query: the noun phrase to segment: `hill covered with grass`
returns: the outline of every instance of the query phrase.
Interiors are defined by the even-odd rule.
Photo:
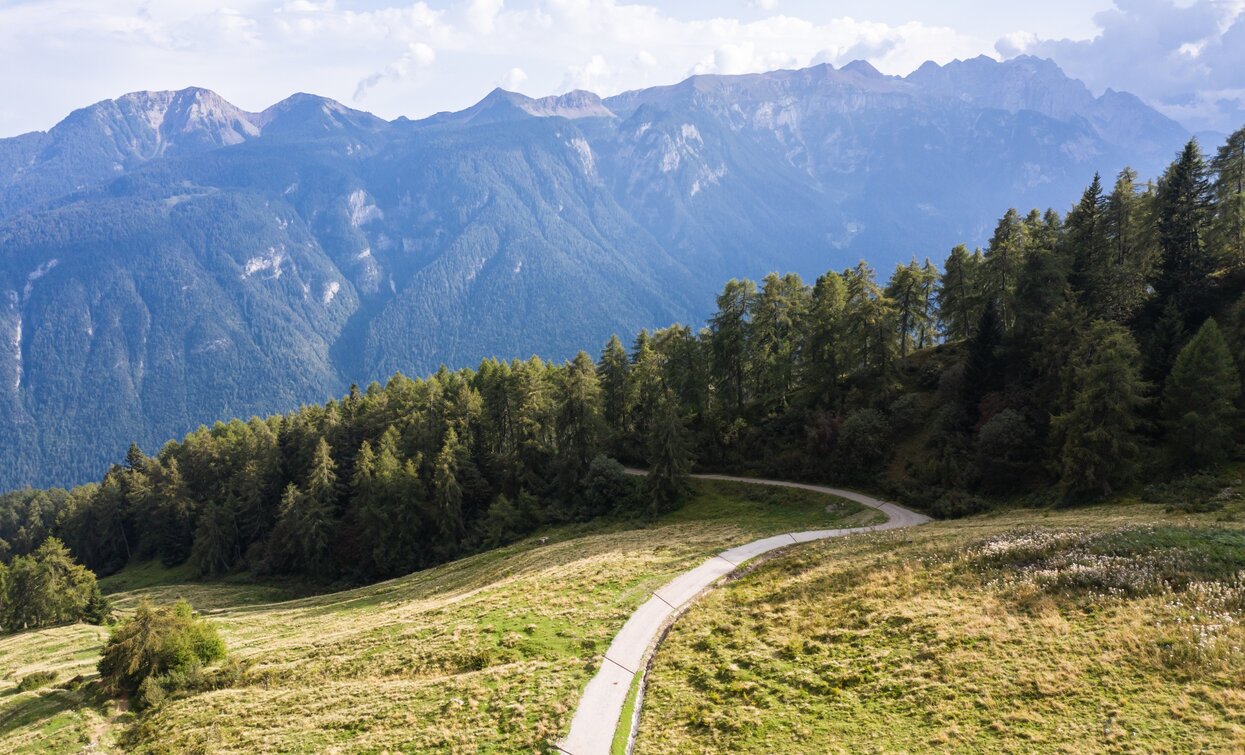
[[[792,530],[870,524],[878,515],[851,502],[809,492],[721,482],[696,482],[694,494],[682,508],[652,523],[613,521],[555,528],[510,546],[364,588],[298,598],[298,584],[248,583],[246,574],[215,582],[194,581],[186,570],[136,564],[102,582],[123,613],[143,596],[164,602],[186,597],[220,628],[233,664],[228,687],[184,693],[139,716],[93,695],[90,684],[107,629],[81,624],[0,637],[0,752],[77,752],[92,742],[102,751],[176,752],[439,751],[542,751],[565,731],[580,691],[596,668],[611,637],[652,590],[715,552],[770,534]],[[40,689],[19,690],[23,678],[49,671],[53,677]]]
[[[1187,491],[1168,505],[1128,499],[1081,509],[1018,509],[907,530],[807,545],[790,550],[708,596],[676,624],[655,656],[638,730],[636,753],[695,752],[1239,752],[1245,745],[1245,702],[1240,689],[1245,666],[1244,587],[1245,531],[1239,481],[1227,477],[1212,492]]]

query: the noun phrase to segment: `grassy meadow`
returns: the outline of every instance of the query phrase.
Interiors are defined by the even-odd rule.
[[[121,611],[145,596],[164,603],[183,596],[219,624],[234,666],[230,686],[171,699],[141,717],[94,695],[89,684],[107,629],[78,625],[0,637],[0,752],[250,752],[543,751],[566,729],[581,689],[598,666],[612,636],[653,589],[716,551],[770,534],[792,530],[869,524],[880,516],[849,502],[810,492],[723,482],[697,482],[694,495],[683,508],[651,524],[612,522],[557,528],[514,545],[373,586],[309,597],[300,585],[249,583],[244,576],[215,582],[196,582],[183,570],[135,566],[102,582]],[[18,689],[23,679],[47,671],[52,678],[37,689]]]
[[[641,715],[636,753],[787,752],[1245,752],[1245,507],[1233,491],[1221,509],[1201,513],[1137,501],[1069,510],[1019,510],[868,536],[805,545],[785,552],[706,597],[676,624],[655,658]]]

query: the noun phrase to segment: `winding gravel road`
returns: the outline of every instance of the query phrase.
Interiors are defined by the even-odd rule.
[[[654,593],[651,598],[636,610],[612,641],[601,668],[586,687],[574,715],[568,736],[557,744],[558,749],[569,755],[609,755],[626,699],[636,674],[643,674],[647,663],[668,626],[701,594],[749,560],[774,550],[795,544],[865,532],[911,527],[931,521],[929,517],[894,504],[851,491],[809,484],[718,475],[693,475],[699,479],[733,481],[804,489],[845,498],[881,511],[889,517],[885,523],[863,527],[788,533],[759,540],[724,551],[677,577]]]

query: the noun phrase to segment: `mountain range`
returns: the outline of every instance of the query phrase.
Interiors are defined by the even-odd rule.
[[[50,130],[0,140],[0,438],[0,487],[75,483],[94,478],[134,440],[147,449],[216,418],[274,412],[341,393],[351,383],[475,364],[483,356],[565,358],[610,336],[677,321],[700,323],[725,279],[782,270],[809,276],[867,259],[881,271],[913,256],[941,259],[954,243],[983,243],[1007,206],[1068,208],[1096,171],[1111,175],[1129,163],[1147,177],[1158,173],[1190,134],[1130,94],[1108,91],[1097,97],[1050,61],[1024,57],[1002,62],[986,58],[924,65],[906,77],[885,76],[866,62],[739,76],[696,76],[676,84],[602,98],[584,91],[537,99],[498,89],[464,111],[390,122],[321,97],[299,93],[259,113],[245,112],[206,89],[135,93],[77,110]]]

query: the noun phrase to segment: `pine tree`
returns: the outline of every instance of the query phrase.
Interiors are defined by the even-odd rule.
[[[842,368],[842,322],[846,301],[846,288],[842,277],[833,270],[819,277],[813,287],[808,315],[805,319],[805,327],[801,349],[803,355],[801,383],[805,394],[804,404],[814,407],[828,407],[833,403]]]
[[[1096,173],[1091,184],[1084,192],[1080,200],[1067,217],[1065,238],[1070,251],[1071,262],[1070,281],[1074,288],[1082,293],[1086,301],[1094,301],[1100,294],[1095,284],[1102,279],[1109,260],[1108,259],[1105,214],[1106,207],[1100,175]]]
[[[1002,327],[993,301],[988,301],[972,338],[969,343],[964,375],[964,397],[971,416],[975,418],[978,404],[985,395],[1003,389],[1003,361],[1001,351],[1003,339]]]
[[[1026,240],[1025,226],[1016,210],[1010,208],[997,225],[984,256],[985,293],[995,305],[999,322],[1004,332],[1009,332],[1014,323],[1016,310],[1015,299],[1016,284],[1023,262]]]
[[[1210,217],[1210,186],[1206,164],[1196,140],[1190,140],[1174,163],[1169,167],[1160,181],[1155,200],[1155,208],[1161,253],[1161,274],[1154,285],[1162,301],[1173,299],[1187,324],[1194,321],[1206,307],[1205,297],[1210,273],[1214,270],[1215,260],[1206,243]]]
[[[893,364],[897,348],[895,333],[896,314],[893,303],[876,283],[874,270],[862,260],[855,268],[844,272],[846,299],[843,321],[848,368],[874,374],[884,374]]]
[[[627,388],[629,365],[627,354],[617,335],[613,335],[602,353],[598,367],[598,373],[602,394],[602,404],[603,418],[613,438],[618,439],[626,432],[627,408]]]
[[[1185,467],[1196,468],[1220,462],[1228,458],[1235,448],[1233,433],[1237,418],[1236,405],[1241,393],[1240,376],[1224,338],[1214,319],[1208,319],[1180,352],[1164,386],[1162,401],[1162,412],[1167,444],[1172,456]]]
[[[745,375],[750,312],[756,296],[756,286],[752,281],[731,279],[717,298],[717,311],[710,321],[712,364],[712,374],[719,391],[728,399],[732,417],[743,413],[745,401]]]
[[[1146,197],[1137,193],[1136,173],[1126,167],[1119,175],[1111,193],[1106,201],[1104,222],[1107,250],[1105,264],[1094,270],[1090,286],[1094,292],[1092,299],[1086,298],[1085,305],[1091,308],[1096,318],[1127,322],[1139,311],[1149,296],[1149,280],[1154,263],[1155,253],[1152,234],[1148,230],[1149,221]]]
[[[1217,255],[1226,263],[1239,266],[1245,263],[1245,127],[1232,134],[1221,147],[1212,163],[1215,178],[1212,191],[1214,201],[1213,212],[1212,238]]]
[[[917,345],[918,333],[922,327],[925,307],[924,281],[922,272],[914,257],[908,265],[898,264],[885,290],[885,294],[894,304],[900,358],[905,357]]]
[[[441,545],[449,551],[455,550],[463,534],[464,526],[462,511],[463,489],[458,477],[459,445],[458,437],[451,428],[447,433],[442,447],[435,459],[433,469],[433,503],[442,540]]]
[[[809,305],[808,292],[798,275],[779,276],[771,272],[764,280],[759,293],[753,299],[746,361],[754,394],[768,412],[780,412],[788,406],[795,384],[795,378],[800,356],[797,350],[799,343],[795,336],[801,328]]]
[[[1057,467],[1061,485],[1068,497],[1104,496],[1132,481],[1136,472],[1140,447],[1138,432],[1141,423],[1140,412],[1146,401],[1147,387],[1139,373],[1140,354],[1134,340],[1128,331],[1117,324],[1099,320],[1092,324],[1073,356],[1073,396],[1070,409],[1052,419],[1052,429],[1057,449]]]
[[[646,479],[646,488],[650,503],[650,513],[654,518],[671,508],[686,491],[688,484],[688,474],[692,463],[686,431],[676,403],[672,395],[667,391],[658,402],[655,421],[647,441],[649,472]]]
[[[581,351],[566,367],[562,376],[557,423],[557,462],[559,486],[564,496],[573,495],[586,474],[592,459],[598,456],[603,428],[601,412],[602,392],[595,366],[588,355]]]
[[[979,252],[970,254],[966,246],[958,245],[951,252],[944,266],[944,271],[940,279],[937,292],[937,307],[943,326],[944,336],[951,341],[963,340],[971,337],[973,330],[980,319],[984,298],[981,281],[983,262]]]

